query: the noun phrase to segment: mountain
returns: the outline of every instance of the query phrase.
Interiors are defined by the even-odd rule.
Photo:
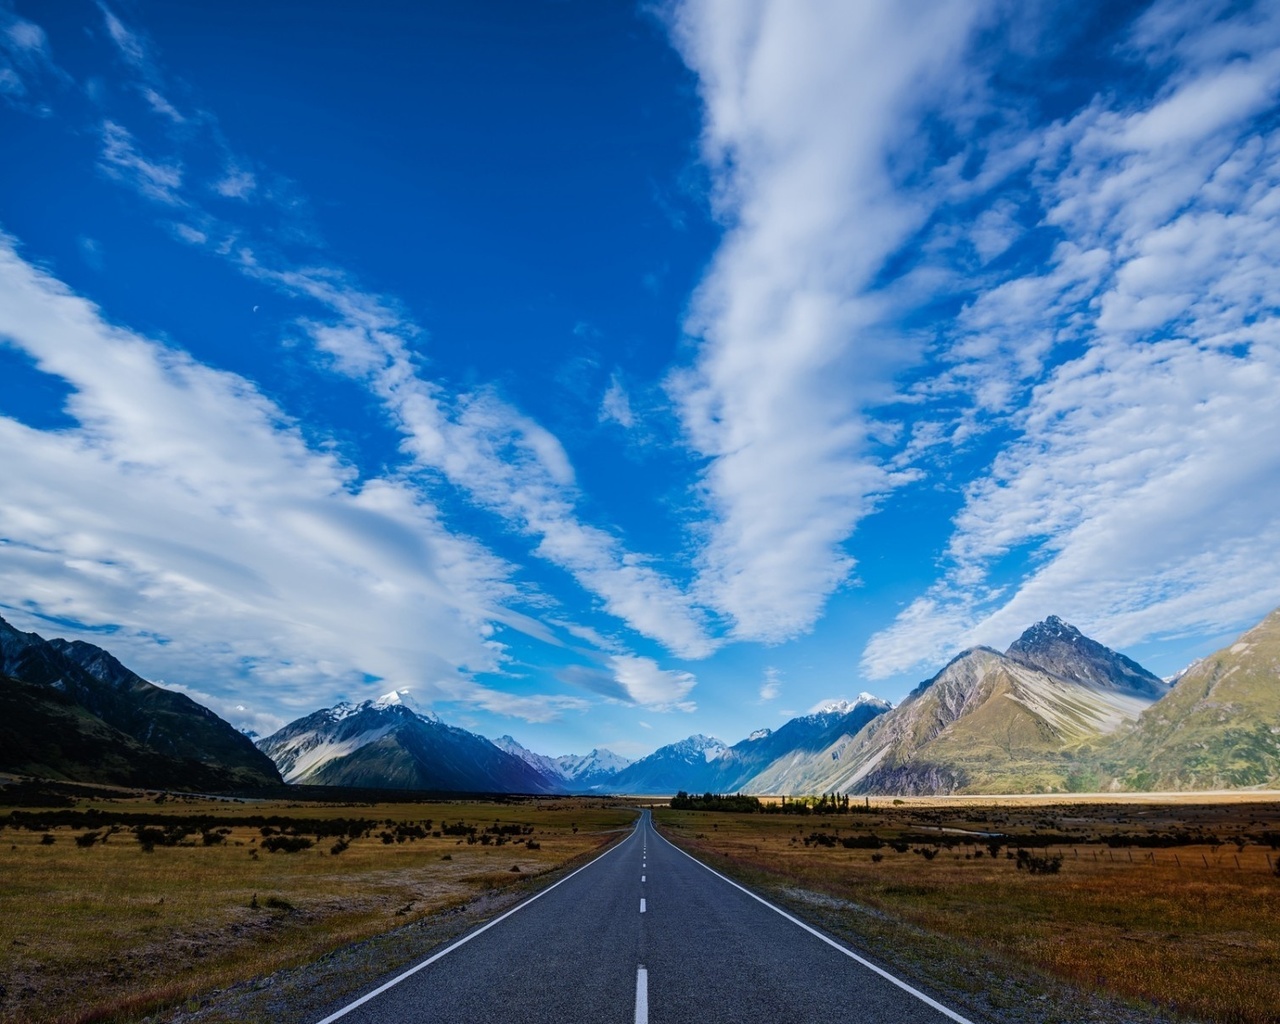
[[[549,793],[562,791],[558,780],[482,737],[442,722],[437,716],[415,710],[401,691],[355,705],[342,703],[298,719],[257,744],[275,763],[287,782],[349,787],[495,793]]]
[[[668,795],[681,790],[701,792],[713,788],[718,778],[714,762],[729,748],[721,740],[701,735],[696,735],[663,747],[629,765],[614,776],[611,788],[618,793],[653,795]]]
[[[1131,729],[1123,731],[1098,757],[1100,772],[1116,788],[1139,790],[1200,790],[1280,784],[1280,608],[1228,646],[1188,667],[1177,679],[1167,696],[1146,710]]]
[[[565,791],[571,793],[610,792],[615,775],[632,762],[606,749],[594,749],[585,755],[564,755],[552,757],[530,751],[508,734],[491,741],[501,749],[523,760],[546,777],[556,780]]]
[[[1121,691],[1158,701],[1168,692],[1168,684],[1128,658],[1083,635],[1080,631],[1055,615],[1051,616],[1027,629],[1005,652],[1006,657],[1031,667],[1039,669],[1059,679],[1076,682],[1092,687]]]
[[[752,788],[770,792],[830,792],[904,794],[1040,792],[1090,787],[1080,767],[1080,757],[1133,721],[1169,689],[1141,666],[1088,638],[1054,615],[1026,630],[1004,654],[982,646],[965,651],[907,696],[895,709],[879,716],[854,736],[845,735],[810,756],[752,780]]]
[[[83,641],[47,640],[34,633],[22,633],[0,617],[0,673],[9,677],[8,700],[25,693],[29,705],[22,716],[31,730],[43,721],[49,730],[45,736],[30,735],[2,745],[4,768],[37,774],[41,764],[58,776],[79,781],[99,781],[193,789],[244,789],[280,783],[275,766],[231,725],[184,694],[158,687],[132,672],[106,651]],[[41,752],[35,761],[25,760],[37,741]]]
[[[755,793],[791,792],[788,788],[777,789],[794,769],[843,737],[851,737],[877,717],[891,710],[891,704],[864,692],[856,701],[840,700],[828,702],[807,715],[791,719],[776,730],[758,730],[723,753],[715,762],[716,773],[711,788],[717,792],[749,791]]]

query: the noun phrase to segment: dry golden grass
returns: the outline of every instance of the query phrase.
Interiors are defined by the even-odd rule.
[[[1228,1024],[1280,1022],[1280,879],[1272,869],[1280,855],[1260,839],[1265,832],[1280,833],[1280,804],[1253,796],[1252,801],[1080,801],[1053,807],[1042,802],[926,801],[874,807],[870,813],[826,817],[658,811],[657,822],[684,846],[713,855],[717,866],[734,863],[754,876],[847,900],[1088,989],[1153,1003],[1200,1019]],[[909,852],[860,849],[803,845],[806,835],[839,831],[841,837],[873,833],[886,840],[915,835]],[[1067,836],[1061,844],[1028,852],[1064,857],[1058,874],[1032,874],[1007,857],[1009,847],[1036,841],[1037,833]],[[1131,843],[1112,848],[1105,839],[1123,834],[1146,837],[1175,831],[1213,833],[1221,842],[1154,848]],[[1007,845],[993,860],[979,832],[1003,832]],[[913,850],[949,840],[930,860]]]
[[[513,803],[439,803],[336,805],[139,800],[79,803],[77,810],[100,807],[106,821],[121,813],[162,813],[176,820],[199,814],[215,814],[230,831],[220,845],[205,846],[198,831],[179,846],[157,846],[147,854],[131,831],[122,830],[86,849],[73,842],[86,829],[53,828],[54,843],[44,845],[41,832],[9,827],[0,831],[0,924],[0,1021],[83,1022],[134,1018],[203,991],[315,958],[341,945],[470,901],[480,894],[527,880],[598,848],[635,821],[633,812],[588,800],[550,800]],[[368,838],[354,838],[341,854],[330,854],[331,837],[300,853],[260,852],[261,829],[234,822],[251,815],[274,815],[300,819],[366,818],[381,822]],[[387,824],[426,820],[488,827],[496,823],[532,826],[535,833],[495,847],[448,836],[384,843],[378,836]]]

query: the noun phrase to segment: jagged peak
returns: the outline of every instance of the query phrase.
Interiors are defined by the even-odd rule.
[[[767,738],[771,735],[773,730],[769,728],[763,728],[753,731],[747,738],[748,741],[757,741]]]
[[[403,714],[407,713],[423,721],[433,724],[441,724],[441,720],[434,712],[422,710],[410,696],[410,691],[406,688],[392,691],[377,698],[363,701],[357,704],[349,701],[340,701],[325,712],[332,721],[340,721],[358,714],[366,712]]]
[[[1010,647],[1010,653],[1015,649],[1024,649],[1055,640],[1066,639],[1074,642],[1080,639],[1087,639],[1079,629],[1054,614],[1050,614],[1043,620],[1028,627]]]

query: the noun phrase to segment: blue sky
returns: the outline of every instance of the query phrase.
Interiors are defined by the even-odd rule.
[[[185,690],[240,726],[265,732],[318,707],[404,688],[447,720],[553,754],[606,746],[633,757],[698,731],[733,741],[829,699],[870,691],[895,701],[966,645],[1004,645],[1052,613],[1168,675],[1280,605],[1280,9],[1268,3],[1024,4],[668,3],[117,3],[0,1],[0,613],[25,630],[93,639],[151,678]]]

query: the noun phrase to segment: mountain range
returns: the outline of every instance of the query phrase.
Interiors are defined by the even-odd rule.
[[[404,689],[361,704],[341,703],[302,717],[256,744],[185,695],[150,684],[92,643],[45,640],[0,621],[0,769],[70,779],[205,790],[237,789],[274,783],[465,792],[669,794],[678,790],[775,794],[916,794],[1209,789],[1280,785],[1280,609],[1231,644],[1190,667],[1169,684],[1053,615],[1029,628],[1002,653],[986,646],[963,651],[895,706],[870,695],[827,703],[774,729],[760,729],[733,745],[705,735],[693,735],[632,762],[605,749],[553,757],[529,750],[509,735],[491,741],[414,707]]]

